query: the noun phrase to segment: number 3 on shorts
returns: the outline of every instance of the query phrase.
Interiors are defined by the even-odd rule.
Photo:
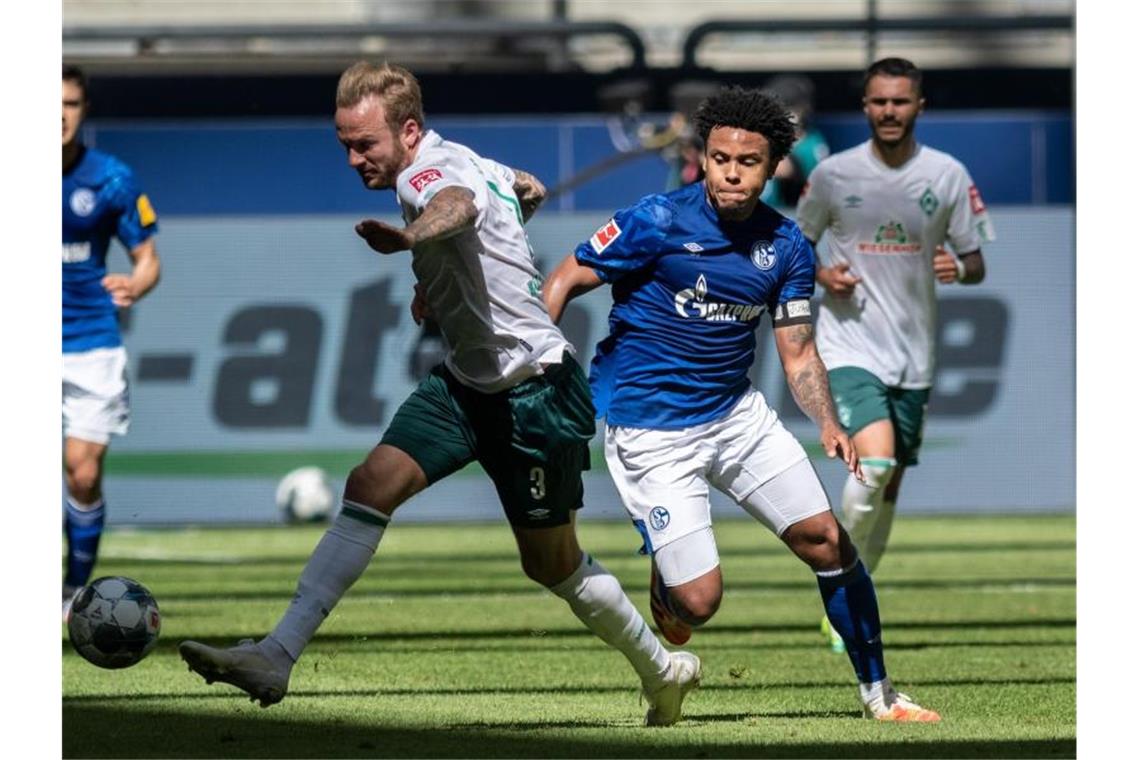
[[[533,499],[540,500],[544,498],[546,493],[545,482],[545,474],[543,468],[536,466],[531,469],[530,474],[530,479],[532,483],[530,491]]]

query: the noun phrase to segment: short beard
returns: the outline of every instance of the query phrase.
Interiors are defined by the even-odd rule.
[[[903,133],[896,139],[890,141],[879,136],[878,125],[872,125],[873,133],[877,142],[887,147],[892,148],[896,147],[905,143],[913,134],[915,124],[913,121],[908,125],[903,125]]]

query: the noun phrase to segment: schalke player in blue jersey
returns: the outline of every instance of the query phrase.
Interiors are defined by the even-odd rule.
[[[83,146],[78,132],[87,110],[87,81],[81,69],[65,64],[62,69],[62,309],[64,466],[67,490],[66,531],[68,542],[67,572],[63,586],[63,611],[66,618],[72,596],[91,576],[103,527],[105,507],[102,491],[103,462],[110,436],[125,434],[129,423],[127,358],[118,329],[117,309],[130,307],[157,284],[160,268],[154,240],[157,218],[146,196],[139,189],[130,169],[111,155]],[[116,236],[128,252],[133,266],[130,274],[107,274],[106,257],[111,238]]]
[[[760,92],[736,87],[723,90],[700,105],[694,119],[704,145],[705,180],[664,195],[652,195],[621,211],[561,263],[546,285],[543,296],[556,323],[568,300],[604,283],[612,285],[611,334],[598,345],[589,378],[598,415],[605,418],[606,460],[618,490],[652,558],[651,611],[664,636],[678,646],[718,610],[723,580],[711,525],[709,485],[721,490],[776,534],[816,573],[827,616],[844,640],[860,686],[865,715],[882,720],[938,721],[938,714],[919,706],[893,688],[885,670],[876,593],[851,541],[832,515],[826,494],[800,443],[788,432],[747,377],[755,352],[755,330],[764,312],[771,315],[774,337],[789,387],[801,408],[818,424],[827,456],[840,458],[857,478],[861,473],[855,449],[836,418],[825,368],[815,348],[810,299],[814,290],[815,264],[812,248],[793,222],[757,200],[795,138],[793,123],[781,104]]]

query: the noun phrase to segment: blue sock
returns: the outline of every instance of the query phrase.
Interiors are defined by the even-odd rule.
[[[826,613],[830,623],[843,640],[850,660],[860,683],[867,684],[882,680],[886,677],[879,614],[873,582],[858,558],[855,563],[846,569],[817,574],[818,582]]]
[[[74,587],[86,585],[92,573],[104,524],[105,506],[102,499],[82,510],[72,499],[68,498],[66,512],[66,533],[68,541],[68,558],[65,584]]]

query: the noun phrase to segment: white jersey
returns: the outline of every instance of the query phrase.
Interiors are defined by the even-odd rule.
[[[543,364],[557,364],[571,345],[552,322],[540,294],[542,280],[525,234],[519,203],[512,188],[515,180],[513,171],[429,130],[423,136],[414,162],[398,175],[396,189],[406,224],[420,216],[433,196],[445,187],[458,186],[471,190],[478,213],[473,227],[447,238],[413,247],[413,270],[447,343],[446,367],[464,384],[486,393],[499,392],[541,372]]]
[[[975,251],[995,237],[982,199],[964,166],[949,154],[919,144],[913,157],[900,168],[890,168],[874,155],[871,140],[822,161],[811,174],[797,208],[797,221],[805,236],[818,243],[825,230],[829,232],[827,265],[850,264],[850,273],[862,279],[849,299],[824,294],[817,324],[817,345],[826,367],[857,366],[872,372],[888,386],[914,389],[929,388],[933,385],[937,321],[933,258],[936,247],[948,241],[956,254]]]

